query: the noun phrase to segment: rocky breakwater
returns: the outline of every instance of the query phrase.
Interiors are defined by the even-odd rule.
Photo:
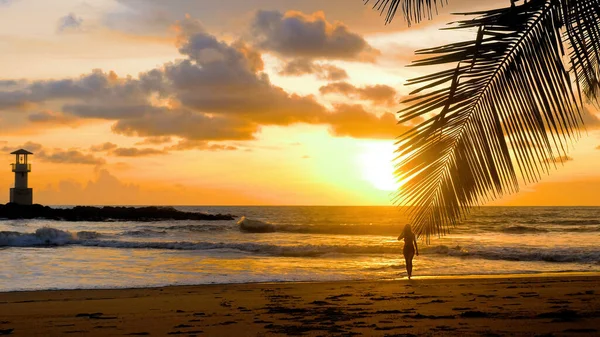
[[[45,219],[65,221],[147,221],[170,220],[233,220],[235,216],[228,214],[210,214],[180,211],[172,207],[148,206],[150,207],[131,207],[109,206],[98,207],[88,206],[76,206],[72,208],[53,208],[39,204],[29,205],[20,205],[12,203],[0,205],[0,218],[9,219]]]

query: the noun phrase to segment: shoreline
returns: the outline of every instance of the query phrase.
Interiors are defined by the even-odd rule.
[[[391,334],[420,335],[442,334],[468,336],[489,335],[598,334],[600,330],[600,275],[566,275],[558,276],[414,279],[410,280],[260,283],[246,284],[218,284],[148,288],[28,291],[0,293],[0,331],[10,331],[16,335],[39,336],[71,334],[91,336],[120,335],[194,335],[245,336],[268,335],[348,335],[383,336]]]
[[[80,291],[117,290],[161,289],[169,288],[190,287],[219,286],[254,285],[258,286],[263,285],[309,284],[361,283],[384,282],[410,282],[407,277],[399,277],[395,278],[365,279],[333,280],[318,280],[296,281],[272,281],[213,283],[183,284],[174,284],[154,285],[134,287],[107,287],[85,288],[59,288],[37,289],[0,290],[0,296],[11,293],[38,292]],[[600,272],[593,271],[587,272],[575,271],[565,271],[563,272],[544,272],[522,273],[494,274],[476,274],[454,275],[435,275],[413,276],[412,280],[416,281],[423,280],[478,280],[497,279],[546,278],[577,277],[597,277],[600,281]]]

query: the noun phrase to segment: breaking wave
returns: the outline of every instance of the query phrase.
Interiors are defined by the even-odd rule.
[[[199,232],[204,232],[223,231],[232,230],[234,226],[230,225],[220,224],[221,225],[199,224],[187,224],[185,225],[178,225],[164,226],[152,227],[152,228],[161,230],[166,231],[178,231]]]
[[[402,248],[401,243],[382,245],[282,245],[247,242],[200,242],[189,241],[163,242],[114,240],[104,239],[98,233],[86,231],[73,233],[48,227],[37,229],[34,233],[22,233],[7,231],[0,232],[0,247],[52,247],[74,245],[111,248],[136,249],[189,250],[233,250],[241,253],[281,257],[314,257],[328,255],[343,254],[347,255],[392,254],[401,255]],[[419,251],[424,255],[439,255],[463,258],[475,258],[491,260],[565,262],[600,264],[600,250],[596,249],[566,248],[537,248],[494,246],[449,247],[444,245],[424,247]]]
[[[491,260],[522,261],[568,262],[585,263],[600,264],[600,250],[591,250],[585,251],[578,248],[509,248],[505,246],[495,246],[465,247],[458,246],[454,247],[450,247],[443,245],[431,247],[423,249],[429,251],[429,253],[459,257],[467,257]]]
[[[515,225],[513,226],[509,226],[502,229],[502,232],[512,234],[518,234],[537,233],[544,233],[548,232],[548,230],[531,226],[527,226]]]
[[[243,217],[237,222],[222,222],[218,224],[199,222],[188,222],[181,224],[142,226],[120,233],[121,236],[149,237],[163,235],[170,232],[184,232],[207,233],[232,231],[250,233],[266,233],[314,234],[331,235],[363,235],[396,236],[403,230],[403,224],[305,224],[275,223]],[[453,229],[453,233],[465,233],[498,232],[506,234],[543,234],[551,232],[576,233],[587,233],[600,232],[600,226],[589,223],[584,225],[562,225],[538,224],[534,225],[520,224],[505,224],[501,225],[493,224],[482,225],[484,224],[467,223]]]
[[[0,246],[21,247],[52,246],[60,246],[82,242],[84,240],[96,239],[102,236],[99,233],[91,231],[82,231],[73,233],[49,227],[43,227],[38,229],[33,233],[24,233],[9,231],[0,231]]]
[[[125,231],[120,234],[122,236],[145,237],[166,235],[167,231],[165,230],[158,230],[146,229],[142,229],[140,230],[135,230]]]
[[[273,224],[265,221],[250,219],[243,217],[236,223],[228,224],[224,223],[216,225],[206,224],[192,224],[152,227],[155,229],[174,231],[204,232],[237,230],[250,233],[270,233],[274,232],[285,233],[308,234],[329,234],[352,235],[388,235],[397,236],[401,231],[404,225],[382,225],[360,224],[337,224],[333,225],[325,224],[312,225],[288,224]]]
[[[249,219],[244,216],[236,223],[242,231],[253,233],[270,233],[276,231],[275,225],[258,220]]]
[[[522,223],[529,224],[555,225],[568,226],[594,225],[600,225],[600,220],[596,218],[592,219],[564,219],[560,220],[538,219],[532,219],[524,221]]]

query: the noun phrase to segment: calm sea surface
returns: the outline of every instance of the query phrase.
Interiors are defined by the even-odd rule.
[[[176,207],[181,210],[214,213],[228,213],[274,224],[275,233],[243,233],[235,221],[85,222],[69,222],[38,220],[0,220],[0,291],[35,289],[112,288],[191,284],[335,280],[389,279],[405,277],[404,261],[401,254],[403,242],[395,241],[407,219],[396,207]],[[485,207],[478,210],[463,224],[452,230],[450,236],[432,238],[429,245],[420,242],[420,255],[414,260],[415,276],[467,275],[557,272],[600,272],[600,207]]]

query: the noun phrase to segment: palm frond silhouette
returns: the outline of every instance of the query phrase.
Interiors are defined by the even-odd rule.
[[[566,156],[569,145],[580,136],[583,123],[581,114],[585,100],[596,100],[600,89],[600,0],[540,0],[518,1],[511,0],[506,8],[463,14],[470,18],[453,23],[452,29],[469,29],[477,32],[472,40],[417,51],[424,59],[414,62],[414,66],[450,64],[449,69],[410,80],[408,84],[418,86],[404,103],[408,106],[399,112],[399,124],[421,116],[424,121],[399,137],[395,173],[402,186],[394,197],[397,204],[408,207],[415,232],[427,237],[444,234],[466,216],[472,207],[518,191],[520,184],[536,182]],[[400,9],[408,23],[431,17],[434,10],[446,2],[431,0],[376,0],[372,6],[386,16],[386,22],[390,22]]]
[[[386,23],[391,22],[399,8],[403,14],[405,19],[409,25],[413,22],[419,22],[425,18],[432,19],[432,13],[436,10],[438,5],[442,5],[448,1],[446,0],[373,0],[373,8],[386,15],[385,20]],[[365,3],[369,3],[372,0],[364,0]]]

